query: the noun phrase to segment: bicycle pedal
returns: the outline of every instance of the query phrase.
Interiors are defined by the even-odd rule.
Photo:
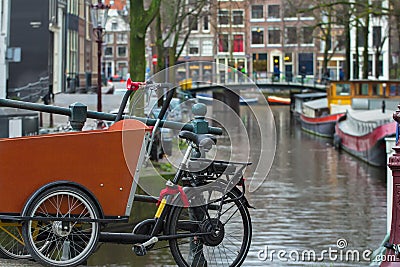
[[[142,244],[138,244],[134,245],[132,249],[134,253],[138,256],[143,256],[147,254],[147,247],[148,247],[158,242],[158,238],[156,237],[152,237],[152,238]]]
[[[139,244],[132,246],[132,251],[138,256],[145,256],[147,254],[147,250],[145,246]]]

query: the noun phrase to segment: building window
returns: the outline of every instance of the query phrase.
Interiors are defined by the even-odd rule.
[[[292,62],[292,53],[285,53],[284,56],[284,60],[285,64],[293,63]]]
[[[203,30],[204,32],[208,32],[210,31],[209,24],[209,16],[207,15],[203,17]]]
[[[382,47],[381,46],[382,39],[381,26],[373,26],[373,46],[376,48]]]
[[[68,3],[68,13],[78,16],[79,6],[79,0],[70,0]]]
[[[244,51],[244,41],[243,34],[233,34],[233,38],[233,42],[230,42],[231,39],[230,39],[228,34],[219,34],[219,47],[218,51],[221,52],[227,52],[231,51],[228,49],[231,48],[233,53],[234,52],[239,53],[243,53]],[[232,46],[233,44],[233,48]]]
[[[189,54],[192,55],[198,55],[199,53],[199,48],[197,47],[190,47],[189,50]]]
[[[268,5],[268,18],[280,18],[280,5]]]
[[[259,27],[253,27],[252,30],[252,35],[251,44],[253,45],[257,45],[264,44],[264,29]]]
[[[240,10],[235,10],[232,12],[233,18],[233,25],[244,25],[244,15],[243,17],[244,12]]]
[[[192,15],[191,14],[188,18],[189,22],[187,23],[189,23],[189,27],[191,31],[198,31],[198,21],[196,16]]]
[[[69,50],[67,61],[68,71],[66,71],[72,75],[76,73],[77,73],[78,61],[78,32],[74,31],[68,31],[68,39],[69,47],[68,52]]]
[[[234,34],[233,37],[234,37],[233,48],[233,52],[244,52],[244,39],[242,34]]]
[[[251,18],[254,19],[262,19],[264,18],[263,9],[263,5],[252,5],[251,10]]]
[[[203,40],[202,43],[202,56],[212,56],[213,54],[213,42],[210,40]]]
[[[106,47],[105,50],[104,55],[107,56],[112,56],[113,54],[113,48],[111,47]]]
[[[268,44],[280,44],[281,42],[281,32],[279,28],[272,28],[272,27],[268,29]]]
[[[128,34],[126,33],[117,33],[117,43],[127,43],[128,41]]]
[[[377,71],[379,76],[383,76],[383,56],[381,55],[380,54],[378,62],[378,66],[376,67],[378,67]]]
[[[360,47],[364,47],[365,40],[364,39],[364,33],[366,29],[367,31],[366,27],[359,27],[357,28],[358,34],[357,38],[358,40],[358,46]]]
[[[112,44],[114,41],[114,35],[113,33],[109,33],[105,35],[105,40],[106,44]]]
[[[313,75],[314,73],[314,65],[313,60],[314,56],[313,53],[299,53],[298,56],[298,62],[299,60],[298,68],[299,66],[298,72],[299,74],[303,73],[306,75]]]
[[[312,44],[313,42],[313,27],[304,27],[302,28],[303,36],[303,44]]]
[[[126,57],[127,55],[127,51],[126,47],[122,46],[119,46],[117,52],[118,50],[118,57]]]
[[[194,41],[189,41],[189,55],[199,55],[199,41],[197,40],[192,40]]]
[[[219,34],[219,47],[218,51],[221,52],[228,52],[229,50],[229,35],[227,34]]]
[[[266,72],[267,70],[267,58],[268,58],[266,53],[261,53],[259,54],[253,54],[253,71],[256,72]]]
[[[113,30],[114,31],[118,29],[118,25],[117,22],[112,22],[111,26],[111,30]]]
[[[50,0],[49,3],[49,21],[54,25],[58,24],[57,23],[57,1],[55,0]]]
[[[225,10],[219,10],[218,15],[218,19],[219,25],[228,25],[229,23],[229,11]]]
[[[89,7],[86,7],[86,17],[85,24],[86,38],[87,40],[91,40],[92,31],[90,30],[90,26],[91,22],[89,18],[90,18],[90,11]]]
[[[286,40],[286,44],[297,44],[297,28],[295,27],[288,27],[286,28],[285,29],[286,33],[285,34]]]
[[[128,69],[128,63],[126,62],[117,62],[116,66],[117,70],[116,71],[117,75],[119,75],[124,78],[127,77]]]

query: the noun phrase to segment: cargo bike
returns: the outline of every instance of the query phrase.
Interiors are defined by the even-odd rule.
[[[132,244],[134,253],[142,257],[160,241],[167,241],[177,266],[240,266],[246,257],[251,243],[252,229],[248,202],[245,197],[245,181],[242,174],[249,162],[234,162],[206,159],[203,155],[217,143],[213,134],[198,134],[192,124],[183,124],[168,122],[163,119],[173,95],[173,89],[168,92],[159,116],[156,120],[145,120],[122,115],[130,97],[136,90],[158,84],[130,83],[117,115],[95,113],[94,118],[101,115],[116,122],[106,130],[71,132],[16,138],[0,139],[0,255],[15,259],[32,258],[44,266],[76,266],[85,262],[96,249],[99,243],[108,242]],[[158,127],[177,127],[184,130],[179,132],[179,138],[187,141],[188,145],[174,178],[166,182],[166,186],[157,197],[135,194],[138,185],[140,169],[146,158],[146,151],[151,150],[152,136]],[[128,221],[134,201],[150,202],[158,206],[155,216],[138,223],[130,233],[104,232],[106,224]],[[0,100],[0,106],[23,107],[22,102],[11,100]],[[221,134],[221,128],[208,127],[208,133]],[[41,110],[34,105],[30,109]]]

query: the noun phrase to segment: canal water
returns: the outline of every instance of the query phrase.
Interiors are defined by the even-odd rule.
[[[358,262],[356,258],[345,255],[358,254],[361,261],[364,251],[376,249],[386,234],[386,170],[372,167],[352,157],[344,152],[339,152],[331,145],[331,140],[313,136],[302,131],[298,122],[291,117],[288,107],[276,106],[271,108],[275,119],[277,143],[275,157],[268,177],[256,191],[247,195],[251,205],[255,207],[251,212],[253,227],[252,245],[244,266],[366,266],[370,263],[365,261]],[[128,245],[104,244],[98,250],[88,261],[88,266],[176,266],[167,247],[151,251],[144,257],[135,256]],[[262,137],[252,121],[248,107],[241,107],[241,118],[247,128],[251,147],[257,147]],[[137,206],[135,210],[136,214],[154,214],[154,208],[148,208],[148,206]],[[259,151],[252,149],[249,157],[257,157]],[[315,251],[315,258],[309,258],[311,253]]]

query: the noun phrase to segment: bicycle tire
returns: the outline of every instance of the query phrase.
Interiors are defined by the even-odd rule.
[[[68,186],[61,186],[48,189],[38,196],[28,208],[27,212],[27,216],[34,216],[38,215],[53,218],[54,216],[55,221],[44,222],[39,231],[32,225],[34,220],[26,221],[23,225],[22,232],[28,252],[38,262],[46,266],[59,266],[68,267],[77,266],[85,261],[96,249],[100,232],[99,223],[95,222],[88,223],[71,221],[64,226],[60,220],[57,221],[56,217],[71,217],[95,219],[100,217],[98,209],[92,199],[84,192],[76,188]]]

